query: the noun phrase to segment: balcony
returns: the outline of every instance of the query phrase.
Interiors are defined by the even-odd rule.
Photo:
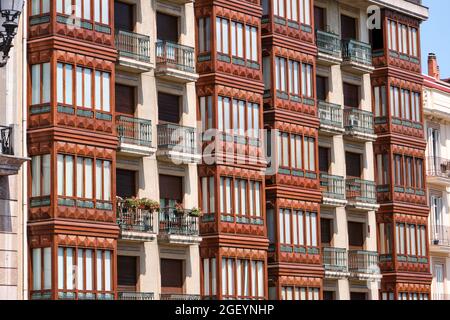
[[[353,139],[366,142],[375,141],[376,137],[374,133],[374,122],[373,113],[371,112],[354,108],[344,108],[344,122],[345,134]]]
[[[320,173],[320,183],[322,191],[323,198],[321,203],[326,206],[331,206],[335,207],[344,206],[348,203],[345,198],[345,182],[343,177],[339,176],[330,175],[326,173]]]
[[[151,70],[152,66],[150,59],[150,37],[148,36],[135,33],[123,30],[116,29],[115,40],[115,45],[118,51],[118,61],[119,67],[125,71],[136,72],[146,72]]]
[[[445,187],[450,186],[450,160],[438,157],[427,157],[427,164],[426,162],[427,170],[427,181],[428,183],[440,185]]]
[[[14,156],[13,143],[13,127],[0,126],[0,176],[16,175],[20,169],[21,165],[29,159],[26,158],[22,158]]]
[[[160,296],[160,300],[202,300],[202,299],[201,295],[195,294],[161,294]]]
[[[160,160],[173,162],[178,164],[187,163],[196,163],[201,161],[201,155],[197,151],[196,136],[196,132],[195,128],[181,126],[176,124],[166,123],[157,125],[158,145],[157,155]]]
[[[378,254],[377,252],[361,250],[350,250],[348,253],[348,267],[350,274],[350,278],[355,278],[359,280],[365,280],[376,281],[381,279],[380,269],[378,265]]]
[[[439,225],[432,225],[430,229],[430,235],[431,243],[430,250],[440,252],[447,253],[450,249],[450,228],[449,226]]]
[[[154,221],[156,213],[152,210],[146,209],[131,205],[125,200],[117,200],[117,222],[121,231],[121,239],[139,241],[150,241],[156,239],[156,233],[154,229]]]
[[[152,130],[151,121],[149,120],[120,115],[116,117],[116,125],[119,142],[119,147],[118,151],[129,156],[149,156],[155,153],[156,149],[152,147]]]
[[[152,292],[118,292],[118,300],[154,300],[154,293]]]
[[[320,30],[316,30],[316,42],[318,49],[318,61],[325,63],[327,65],[340,64],[342,63],[341,44],[341,40],[339,35],[329,32],[322,31]]]
[[[343,134],[345,131],[343,125],[343,111],[340,105],[330,103],[323,101],[319,101],[318,106],[318,110],[320,122],[320,131],[325,133],[329,133],[333,135],[338,134]]]
[[[348,206],[355,207],[353,208],[361,210],[370,211],[376,210],[380,207],[377,203],[376,192],[376,186],[375,182],[371,181],[364,180],[357,178],[347,178],[346,181],[346,197],[348,202]]]
[[[188,209],[180,211],[173,208],[161,208],[159,215],[159,233],[158,238],[160,242],[166,242],[171,244],[188,245],[200,243],[201,239],[199,235],[199,220],[198,216],[192,216]]]
[[[370,44],[365,43],[357,41],[352,39],[342,40],[342,52],[343,62],[341,66],[343,70],[360,74],[370,73],[373,72],[374,68],[372,64],[372,49]]]
[[[348,268],[347,263],[347,250],[344,248],[339,248],[325,247],[322,249],[323,257],[323,263],[325,270],[325,277],[329,279],[339,279],[344,278],[349,276]]]
[[[182,83],[195,82],[198,78],[198,74],[195,73],[195,52],[194,48],[166,41],[158,41],[156,44],[156,70],[155,74],[156,76],[166,80]]]

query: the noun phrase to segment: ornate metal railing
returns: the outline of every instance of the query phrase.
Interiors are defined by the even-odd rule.
[[[374,126],[373,122],[374,120],[373,113],[371,112],[354,108],[344,108],[344,126],[346,130],[369,134],[374,134]]]
[[[319,101],[318,106],[318,111],[321,124],[335,127],[341,129],[343,128],[343,111],[340,105],[330,103],[323,101]]]
[[[202,299],[201,295],[191,294],[160,294],[160,300],[202,300]]]
[[[376,274],[380,272],[378,264],[378,253],[376,252],[361,250],[350,250],[348,253],[348,268],[350,272],[359,273],[372,274]]]
[[[430,236],[432,244],[437,245],[450,246],[450,228],[449,226],[439,225],[432,225],[430,229]]]
[[[439,157],[427,157],[427,161],[426,165],[427,169],[427,175],[436,177],[449,178],[450,178],[450,160]]]
[[[346,196],[347,200],[367,203],[376,204],[377,199],[376,198],[376,186],[375,182],[371,181],[364,180],[357,178],[346,179]]]
[[[339,272],[348,272],[347,263],[347,250],[344,248],[340,248],[324,247],[322,251],[323,251],[323,262],[325,270]]]
[[[154,300],[154,293],[152,292],[118,292],[118,300]]]
[[[152,142],[152,129],[150,120],[142,119],[126,116],[121,115],[116,117],[117,132],[120,142],[133,144],[137,145],[150,147]]]
[[[157,126],[158,142],[158,148],[167,148],[172,149],[180,152],[194,154],[196,150],[195,128],[182,126],[175,124],[171,124],[168,123],[164,124],[160,124]]]
[[[341,57],[341,43],[340,36],[336,34],[324,31],[318,30],[316,30],[316,42],[319,52],[323,53],[337,57]]]
[[[0,143],[1,145],[0,154],[11,155],[13,155],[13,151],[12,142],[13,129],[12,127],[0,126]]]
[[[351,39],[342,40],[342,52],[343,60],[363,64],[368,66],[372,66],[372,50],[371,45],[363,42],[358,41]]]
[[[158,40],[156,44],[156,65],[164,65],[183,71],[191,72],[195,72],[195,53],[194,48],[190,47],[167,41]]]
[[[116,29],[115,40],[115,45],[119,52],[119,55],[141,61],[146,62],[150,62],[150,37],[148,36],[135,33],[123,30]]]
[[[176,209],[172,208],[161,208],[159,215],[159,230],[160,234],[170,234],[190,236],[197,236],[199,233],[199,224],[197,216],[191,216],[188,210],[177,211]]]
[[[320,182],[323,194],[324,197],[336,199],[340,199],[345,200],[345,181],[343,177],[339,176],[330,175],[326,173],[320,173]]]
[[[149,232],[153,232],[153,213],[152,211],[139,208],[134,208],[127,206],[126,202],[118,200],[117,203],[117,222],[122,231],[128,231]]]

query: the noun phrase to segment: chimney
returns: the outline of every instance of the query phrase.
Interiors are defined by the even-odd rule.
[[[436,54],[432,53],[429,53],[428,60],[428,75],[438,80],[440,79],[440,75],[439,66],[438,66]]]

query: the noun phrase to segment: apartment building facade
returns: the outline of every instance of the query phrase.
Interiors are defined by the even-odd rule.
[[[197,171],[195,81],[194,33],[190,32],[194,26],[193,4],[188,1],[89,1],[38,0],[28,2],[29,16],[29,94],[28,150],[32,159],[29,220],[30,256],[30,298],[35,299],[161,299],[198,298],[200,288],[198,218],[194,215],[197,204]]]
[[[425,128],[421,105],[423,76],[420,67],[420,24],[429,14],[419,1],[360,1],[308,0],[190,1],[32,0],[27,3],[28,61],[27,113],[28,153],[31,159],[28,210],[29,297],[35,299],[267,299],[301,300],[340,299],[430,299],[431,279],[428,245],[428,207],[425,177]],[[380,28],[369,29],[369,5],[377,5],[375,13]]]
[[[448,80],[442,79],[441,80],[437,56],[431,53],[428,57],[428,72],[424,77],[424,99],[423,103],[427,138],[427,148],[426,152],[427,160],[427,186],[430,211],[429,223],[431,271],[433,276],[433,280],[431,290],[433,300],[449,300],[449,280],[447,275],[449,274],[449,232],[448,205],[449,201],[448,186],[449,172],[448,165],[449,159],[447,142],[448,138],[448,121],[450,101],[450,84]]]
[[[25,239],[26,235],[26,222],[25,217],[27,198],[26,186],[27,180],[26,147],[26,138],[23,126],[23,120],[24,92],[25,88],[22,76],[24,72],[23,63],[23,47],[24,23],[22,18],[19,22],[17,33],[13,41],[14,49],[10,51],[10,57],[5,65],[0,67],[0,300],[20,300],[27,296],[27,275],[26,270],[27,260],[26,255],[27,251]],[[0,24],[6,21],[2,19]],[[4,28],[0,25],[0,31]]]

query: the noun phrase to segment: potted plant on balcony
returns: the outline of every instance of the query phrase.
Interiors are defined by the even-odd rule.
[[[185,212],[183,205],[177,202],[174,207],[174,213],[178,215],[183,215]]]
[[[124,207],[131,209],[135,209],[139,207],[140,203],[140,200],[135,197],[131,197],[133,198],[126,198],[124,203]]]
[[[159,211],[160,207],[159,203],[157,201],[146,198],[142,198],[140,202],[143,207],[143,209],[148,210],[152,212]]]
[[[200,208],[195,207],[190,210],[189,215],[193,217],[200,217],[202,214],[202,210],[201,212]]]

